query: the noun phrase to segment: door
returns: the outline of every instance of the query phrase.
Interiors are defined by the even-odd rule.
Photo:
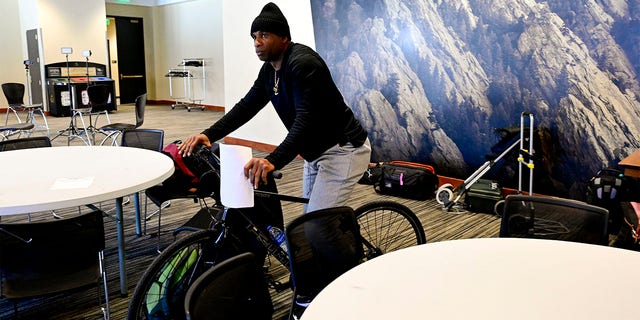
[[[146,92],[145,55],[144,48],[143,18],[121,17],[114,17],[116,24],[117,52],[118,66],[118,74],[112,76],[118,78],[120,99],[120,103],[133,103],[136,97]]]
[[[42,41],[40,35],[40,29],[32,29],[26,31],[28,58],[29,59],[24,61],[26,71],[25,81],[29,81],[29,83],[25,83],[26,92],[24,102],[28,104],[39,104],[43,103],[43,86],[41,74],[40,49],[42,45]]]

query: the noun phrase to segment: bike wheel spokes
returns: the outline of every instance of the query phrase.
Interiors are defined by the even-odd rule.
[[[186,292],[190,284],[199,276],[221,259],[219,249],[215,246],[216,232],[208,230],[194,233],[175,242],[164,250],[149,266],[138,283],[132,296],[129,306],[128,319],[184,319],[184,310],[183,305]]]
[[[356,210],[356,217],[360,226],[360,231],[365,243],[365,259],[371,259],[381,254],[416,245],[426,243],[426,239],[424,234],[424,230],[419,220],[411,210],[401,204],[390,201],[379,201],[366,204]]]

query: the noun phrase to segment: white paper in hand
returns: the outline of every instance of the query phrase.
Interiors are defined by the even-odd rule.
[[[253,186],[249,179],[244,174],[244,166],[252,157],[252,150],[248,147],[234,145],[220,144],[221,178],[221,189],[220,191],[221,201],[224,206],[232,208],[254,207]]]

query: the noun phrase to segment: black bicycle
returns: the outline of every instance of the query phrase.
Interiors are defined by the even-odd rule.
[[[165,249],[149,266],[138,282],[129,304],[127,320],[148,319],[185,319],[183,304],[186,292],[190,284],[205,271],[223,260],[242,252],[260,250],[273,257],[288,270],[289,266],[289,255],[271,237],[263,225],[261,228],[255,219],[261,215],[253,212],[219,206],[206,209],[211,221],[208,228],[193,232],[186,236],[178,239]],[[416,215],[404,205],[391,201],[374,201],[356,209],[355,214],[359,224],[364,248],[364,260],[369,260],[388,252],[408,247],[426,243],[426,239],[423,227]],[[260,190],[255,190],[256,197],[266,199],[306,203],[309,199]],[[269,279],[273,288],[280,291],[291,287],[287,284],[282,284],[273,279]]]

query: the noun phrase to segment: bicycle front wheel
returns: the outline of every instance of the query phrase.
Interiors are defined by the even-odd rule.
[[[138,282],[129,304],[127,319],[132,320],[161,319],[184,319],[184,300],[186,292],[193,281],[211,267],[234,254],[233,249],[222,248],[215,244],[220,232],[211,230],[202,230],[189,235],[176,241],[166,248],[149,266]]]
[[[365,255],[365,260],[369,260],[385,253],[408,247],[426,243],[426,237],[422,224],[415,214],[407,207],[399,203],[391,201],[375,201],[366,204],[356,209],[355,212],[356,218],[360,226],[360,232],[363,238]]]

